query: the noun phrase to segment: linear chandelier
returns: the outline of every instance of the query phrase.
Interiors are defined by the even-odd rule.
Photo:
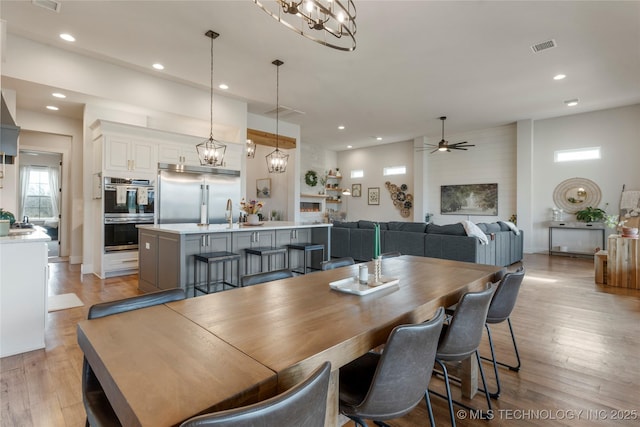
[[[271,63],[277,66],[276,83],[276,149],[266,156],[267,167],[269,173],[285,173],[288,162],[289,155],[279,150],[279,67],[283,65],[283,61],[276,59]]]
[[[356,10],[353,0],[253,0],[255,4],[265,11],[276,20],[297,33],[320,44],[343,51],[353,51],[356,47],[355,33],[357,29],[355,20],[356,16]]]
[[[204,34],[211,39],[211,49],[210,72],[211,79],[210,86],[210,134],[209,138],[196,146],[201,165],[215,167],[222,166],[224,163],[224,157],[226,149],[226,145],[218,141],[213,138],[213,41],[220,35],[212,30],[209,30]]]

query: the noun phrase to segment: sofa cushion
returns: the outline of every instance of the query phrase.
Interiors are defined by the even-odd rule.
[[[480,223],[476,224],[478,228],[482,230],[485,234],[489,234],[487,230],[488,230],[488,224],[484,223]]]
[[[334,221],[333,223],[333,227],[346,228],[358,228],[358,223],[356,222],[348,222],[338,221]]]
[[[425,248],[424,237],[424,233],[420,233],[400,231],[384,230],[382,233],[383,247],[383,252],[400,252],[405,255],[424,256]]]
[[[408,222],[396,222],[392,221],[388,223],[388,229],[391,231],[398,231],[411,232],[424,233],[426,228],[426,223]]]
[[[428,224],[426,232],[430,234],[452,235],[459,236],[467,236],[465,229],[461,223],[457,223],[439,226],[441,225],[432,224]]]
[[[486,234],[495,233],[502,231],[500,225],[497,223],[487,223],[486,225],[487,229],[485,232]]]
[[[496,223],[500,226],[500,230],[503,231],[509,231],[511,230],[507,223],[503,222],[504,221],[499,221]]]
[[[361,220],[359,221],[358,222],[358,228],[365,229],[374,229],[375,224],[379,224],[380,226],[380,230],[386,230],[387,228],[387,223],[385,222],[376,222],[365,220]]]

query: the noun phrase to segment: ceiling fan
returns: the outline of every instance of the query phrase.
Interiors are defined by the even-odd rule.
[[[431,154],[437,151],[447,152],[451,152],[452,149],[459,150],[464,150],[466,151],[468,147],[472,147],[476,146],[467,142],[461,142],[450,144],[448,141],[444,140],[444,122],[447,117],[443,116],[439,118],[442,122],[442,137],[441,141],[437,144],[425,144],[425,148],[419,149],[417,151],[424,151],[428,149],[427,147],[431,148],[435,147],[435,149],[429,153]]]

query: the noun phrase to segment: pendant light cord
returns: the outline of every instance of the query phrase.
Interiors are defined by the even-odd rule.
[[[213,87],[213,66],[214,46],[213,48],[214,42],[214,37],[211,37],[211,46],[210,51],[211,49],[210,62],[210,139],[213,140],[213,98],[214,94]]]
[[[279,66],[281,65],[277,65],[277,69],[276,96],[277,100],[276,105],[276,150],[278,150],[279,146]]]

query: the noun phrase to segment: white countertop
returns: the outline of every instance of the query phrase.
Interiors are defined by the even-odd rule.
[[[218,224],[200,225],[193,223],[162,224],[150,225],[138,225],[137,228],[141,229],[178,234],[220,233],[231,232],[257,231],[264,230],[293,229],[327,227],[331,227],[333,224],[323,223],[307,223],[283,221],[267,221],[255,226],[250,226],[245,223],[241,224],[234,223],[231,229],[228,224]]]
[[[9,229],[9,235],[0,237],[0,244],[4,245],[5,244],[28,243],[37,242],[46,242],[51,241],[50,236],[45,233],[40,227],[35,227],[31,229]]]

